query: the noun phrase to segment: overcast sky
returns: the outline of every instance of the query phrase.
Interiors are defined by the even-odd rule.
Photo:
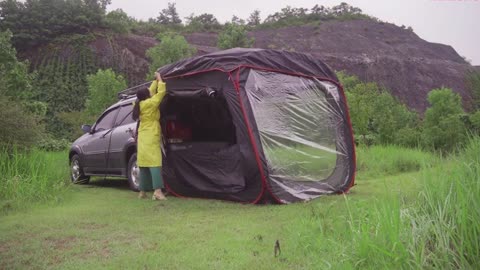
[[[480,65],[480,0],[343,0],[345,2],[362,9],[364,13],[378,18],[383,21],[412,27],[417,35],[428,41],[450,45],[461,55],[472,61],[473,65]],[[339,4],[342,0],[332,0],[317,1],[305,0],[177,0],[112,0],[112,4],[108,7],[108,11],[120,8],[133,17],[144,20],[157,16],[160,11],[168,6],[168,2],[176,3],[177,10],[182,20],[191,14],[199,15],[203,13],[211,13],[222,23],[228,21],[235,15],[246,20],[254,9],[259,9],[262,20],[274,13],[287,6],[296,7],[311,8],[317,4],[330,7]]]

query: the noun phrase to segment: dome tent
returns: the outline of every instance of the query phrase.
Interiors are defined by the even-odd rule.
[[[355,164],[355,153],[352,131],[345,96],[336,76],[327,65],[307,54],[273,50],[237,48],[194,57],[158,69],[167,84],[167,94],[161,106],[161,119],[164,141],[162,174],[168,190],[176,196],[220,199],[249,203],[262,203],[267,202],[288,203],[312,199],[324,194],[347,192],[354,182]]]

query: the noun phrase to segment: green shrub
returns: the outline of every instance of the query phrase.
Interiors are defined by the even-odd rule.
[[[457,146],[463,144],[467,138],[466,132],[467,132],[465,124],[461,119],[461,117],[464,113],[461,102],[460,96],[447,88],[433,89],[428,95],[428,100],[431,106],[426,110],[425,114],[423,132],[422,136],[423,144],[427,148],[444,151],[450,151],[455,150]]]
[[[91,125],[95,122],[100,115],[91,115],[84,111],[73,111],[71,112],[66,112],[58,113],[57,116],[58,121],[62,122],[65,134],[64,138],[68,141],[73,141],[85,133],[80,129],[83,124]]]
[[[477,134],[480,135],[480,110],[474,113],[469,116],[469,120],[472,126],[472,131]]]
[[[56,152],[63,151],[67,150],[70,146],[71,145],[70,141],[69,141],[65,139],[55,139],[50,137],[46,137],[46,138],[41,139],[37,145],[37,149],[49,152]]]
[[[247,35],[247,26],[231,23],[227,23],[223,31],[219,34],[217,43],[217,47],[224,49],[239,47],[247,48],[252,46],[254,42],[254,38],[249,38]]]
[[[407,147],[413,147],[413,148],[421,146],[421,130],[418,128],[404,127],[406,128],[402,128],[396,132],[395,137],[394,144]]]
[[[98,70],[96,74],[87,76],[88,87],[88,91],[89,95],[86,106],[86,109],[89,115],[98,115],[111,105],[117,100],[117,93],[127,87],[127,84],[124,78],[120,75],[116,75],[114,71],[110,69],[105,70]]]
[[[26,111],[18,102],[12,101],[7,97],[0,94],[0,147],[11,147],[16,146],[22,148],[29,148],[35,145],[41,138],[44,132],[44,128],[39,119],[34,115]]]
[[[190,32],[194,32],[215,31],[220,30],[222,27],[218,21],[212,14],[205,13],[198,16],[196,16],[193,14],[186,18],[187,20],[187,24],[185,28],[186,31]]]
[[[129,33],[135,21],[134,19],[129,17],[127,13],[126,13],[121,9],[117,9],[110,12],[106,15],[105,20],[106,25],[112,29],[114,31],[118,33]]]
[[[156,70],[161,67],[168,64],[173,63],[182,59],[187,58],[192,56],[196,53],[196,49],[188,43],[184,37],[180,35],[172,34],[161,34],[156,37],[161,40],[161,43],[147,50],[146,55],[151,61],[149,72],[147,75],[147,80],[153,79],[153,75]]]
[[[381,88],[374,82],[364,83],[354,76],[349,76],[341,71],[338,76],[345,90],[352,123],[357,142],[365,145],[380,144],[390,144],[395,143],[412,145],[417,139],[411,137],[406,138],[405,131],[410,130],[414,130],[418,124],[418,117],[416,113],[411,111],[397,100],[387,91]],[[404,130],[401,134],[398,132]],[[418,133],[413,134],[418,136]]]

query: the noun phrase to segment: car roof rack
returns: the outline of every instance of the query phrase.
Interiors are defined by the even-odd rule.
[[[147,82],[145,82],[141,84],[125,89],[117,93],[117,98],[122,100],[125,99],[135,96],[138,91],[139,90],[145,87],[148,87],[151,83],[151,81]]]

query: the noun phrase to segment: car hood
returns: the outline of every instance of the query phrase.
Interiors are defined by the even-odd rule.
[[[73,142],[72,146],[78,145],[80,146],[86,142],[89,135],[89,133],[86,133],[80,137]]]

